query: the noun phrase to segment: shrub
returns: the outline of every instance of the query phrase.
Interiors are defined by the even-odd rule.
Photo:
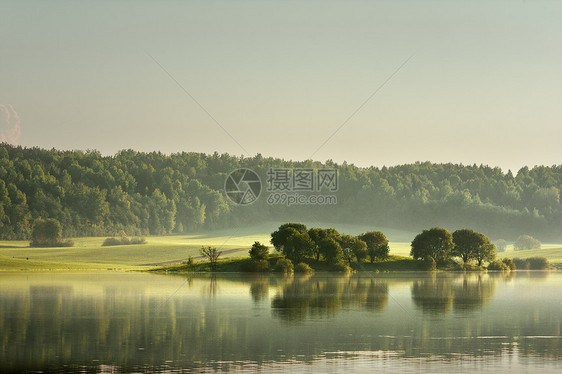
[[[106,238],[103,243],[102,246],[110,246],[125,245],[146,244],[146,239],[143,237],[138,237],[128,238],[125,236],[123,236],[119,238],[113,237]]]
[[[517,269],[528,270],[546,270],[550,268],[550,264],[548,260],[544,257],[531,257],[526,259],[514,258],[513,262],[516,266]]]
[[[510,270],[516,270],[517,268],[516,264],[509,258],[503,258],[502,261]]]
[[[488,266],[488,270],[501,271],[507,271],[511,269],[502,261],[498,260],[493,260],[495,261],[490,262]]]
[[[523,270],[527,270],[529,265],[527,261],[525,259],[517,258],[513,258],[512,260],[515,265],[517,269]]]
[[[57,242],[58,246],[63,247],[73,247],[74,245],[74,241],[67,239],[68,240],[64,240]]]
[[[437,267],[436,264],[436,262],[433,257],[429,256],[426,256],[422,261],[422,269],[428,271],[435,271]]]
[[[308,264],[301,262],[295,266],[294,271],[298,273],[313,273],[314,271]]]
[[[193,266],[196,262],[196,260],[191,256],[189,256],[186,262],[187,265],[189,266]]]
[[[292,274],[294,271],[294,267],[292,261],[286,258],[280,258],[277,262],[274,268],[274,271],[279,272],[281,272],[285,274]]]
[[[118,239],[113,237],[109,237],[105,239],[102,245],[103,246],[113,246],[120,245],[122,244],[121,240]]]
[[[531,257],[526,260],[528,264],[528,269],[533,270],[545,270],[551,267],[548,260],[544,257]]]
[[[134,237],[129,240],[129,244],[146,244],[146,239],[143,237]]]
[[[75,243],[70,240],[62,240],[62,228],[59,221],[51,218],[47,219],[38,218],[35,222],[33,228],[31,235],[32,238],[30,246],[35,247],[71,247]]]
[[[250,256],[253,260],[263,260],[267,259],[268,255],[268,247],[264,245],[257,241],[252,245],[252,246],[249,252]]]
[[[342,272],[349,273],[353,271],[351,267],[342,262],[339,262],[333,265],[331,270],[335,272]]]
[[[269,262],[266,260],[251,260],[243,267],[243,271],[252,272],[267,272],[269,269]]]

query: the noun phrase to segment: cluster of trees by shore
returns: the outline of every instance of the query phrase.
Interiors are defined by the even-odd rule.
[[[346,163],[304,161],[300,162],[261,157],[239,157],[226,154],[178,153],[168,155],[157,152],[148,153],[124,150],[112,156],[104,156],[96,151],[64,151],[14,146],[3,143],[0,147],[0,239],[29,239],[34,222],[40,217],[56,219],[61,225],[62,236],[112,236],[122,232],[130,236],[171,234],[205,229],[224,228],[272,220],[316,220],[320,217],[327,222],[362,223],[418,231],[427,226],[439,226],[445,222],[452,227],[470,227],[493,237],[515,237],[523,231],[543,240],[558,240],[562,234],[562,206],[559,199],[562,186],[562,166],[539,166],[521,169],[515,174],[484,165],[433,164],[428,162],[397,166],[360,168]],[[228,174],[237,168],[248,168],[260,175],[265,189],[267,171],[271,168],[330,168],[338,171],[337,205],[298,206],[269,205],[266,198],[260,198],[251,206],[239,206],[229,201],[224,192],[224,185]]]
[[[353,262],[361,263],[369,258],[370,262],[385,259],[389,254],[389,243],[384,233],[377,231],[372,231],[355,236],[340,233],[334,229],[308,228],[302,223],[287,223],[281,225],[278,230],[271,234],[271,242],[276,250],[294,263],[313,260],[318,261],[322,260],[336,268],[346,266],[351,266]],[[414,238],[411,244],[411,256],[416,260],[423,260],[432,264],[443,264],[455,257],[460,258],[464,264],[474,261],[478,266],[482,266],[484,262],[492,262],[496,256],[496,247],[487,236],[471,229],[460,229],[451,234],[447,229],[435,227],[428,230],[424,230]]]
[[[284,256],[278,263],[278,271],[293,273],[293,263],[300,267],[299,272],[307,272],[308,264],[323,262],[330,266],[332,270],[341,271],[351,270],[352,263],[360,264],[368,259],[371,263],[386,259],[389,255],[388,240],[382,231],[370,231],[356,236],[340,233],[334,228],[323,229],[315,227],[308,229],[303,223],[285,223],[271,234],[271,242],[277,251]],[[522,269],[549,269],[548,261],[535,257],[525,260],[517,259],[513,261],[507,258],[501,260],[496,258],[496,247],[487,236],[471,229],[459,229],[452,233],[441,227],[434,227],[417,235],[412,242],[410,255],[416,260],[421,260],[422,264],[421,268],[425,270],[435,270],[439,264],[449,268],[452,262],[457,265],[454,269],[480,269],[487,263],[490,270],[515,270],[518,266]],[[268,271],[268,247],[256,241],[250,250],[251,266],[250,271]],[[456,263],[455,258],[461,260],[462,264]]]
[[[319,228],[313,228],[307,229],[306,225],[299,223],[287,223],[280,226],[278,230],[271,234],[271,242],[276,250],[294,263],[298,263],[308,260],[323,261],[336,268],[340,268],[351,265],[355,261],[360,262],[369,258],[370,262],[388,257],[389,251],[388,240],[381,231],[372,231],[356,236],[345,234],[341,234],[334,228],[323,229]]]

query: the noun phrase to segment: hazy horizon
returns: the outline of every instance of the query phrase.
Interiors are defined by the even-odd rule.
[[[562,3],[544,1],[515,3],[507,1],[474,3],[469,1],[373,2],[249,2],[113,2],[79,3],[63,1],[4,2],[1,6],[0,38],[4,50],[0,65],[1,139],[17,145],[62,149],[95,149],[108,156],[129,148],[141,151],[223,153],[299,160],[346,162],[362,167],[379,167],[422,162],[488,165],[515,172],[524,166],[561,164],[562,114],[562,23]]]

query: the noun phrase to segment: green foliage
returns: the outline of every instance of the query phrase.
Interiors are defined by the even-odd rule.
[[[377,259],[383,259],[387,257],[389,253],[389,242],[385,235],[380,231],[372,231],[361,234],[357,237],[366,243],[367,247],[367,253],[369,257],[371,264]]]
[[[331,238],[339,242],[341,239],[339,232],[333,228],[324,229],[320,228],[310,228],[308,231],[309,236],[314,243],[313,248],[313,256],[318,262],[323,254],[321,246],[319,245],[322,240],[327,238]]]
[[[313,273],[314,271],[308,264],[301,262],[302,263],[298,263],[294,268],[294,272],[297,273]]]
[[[515,264],[512,260],[513,259],[507,258],[503,258],[502,261],[510,270],[516,270],[517,268]]]
[[[252,272],[267,272],[269,269],[269,261],[265,259],[255,259],[257,260],[253,260],[249,261],[243,269],[243,271]]]
[[[45,220],[39,217],[34,224],[32,232],[32,238],[30,246],[35,247],[69,247],[73,246],[73,242],[69,240],[63,241],[62,238],[62,229],[60,223],[55,219],[50,218]]]
[[[281,272],[285,274],[290,274],[294,273],[294,268],[293,264],[291,260],[286,258],[280,258],[276,263],[274,270],[276,272]]]
[[[102,244],[102,246],[110,246],[127,245],[131,245],[146,244],[146,239],[143,237],[136,237],[130,238],[123,236],[119,238],[113,237],[106,238]]]
[[[499,271],[507,271],[511,270],[510,268],[507,264],[502,261],[498,260],[493,260],[495,261],[490,262],[487,268],[488,270]]]
[[[32,222],[40,217],[57,219],[61,224],[64,237],[75,236],[109,236],[122,230],[129,236],[191,232],[199,230],[232,227],[286,217],[300,217],[304,220],[313,220],[319,216],[328,222],[370,222],[374,225],[414,230],[423,225],[437,225],[445,222],[452,227],[471,227],[497,237],[515,237],[524,230],[543,240],[560,239],[562,234],[562,205],[559,200],[562,187],[562,170],[561,166],[523,168],[514,175],[488,166],[421,163],[379,168],[359,168],[345,163],[295,162],[259,157],[241,157],[224,154],[179,153],[168,155],[157,152],[149,153],[123,150],[112,156],[103,156],[97,151],[62,151],[20,147],[3,144],[0,159],[0,239],[29,239]],[[338,210],[328,206],[317,206],[312,210],[309,206],[269,207],[263,198],[242,209],[230,203],[223,192],[226,175],[237,168],[249,168],[264,176],[270,168],[295,168],[299,167],[323,168],[337,168],[339,177]],[[319,260],[322,255],[317,245],[310,256]],[[312,238],[315,244],[322,238]]]
[[[353,269],[349,266],[346,264],[342,262],[338,262],[340,263],[333,264],[331,267],[331,271],[338,272],[350,273],[353,272]]]
[[[446,229],[436,227],[429,230],[424,230],[414,238],[411,244],[411,256],[415,259],[431,257],[437,262],[442,262],[449,258],[451,252],[454,246],[452,235]]]
[[[427,256],[423,258],[421,266],[423,270],[428,271],[435,271],[437,268],[436,262],[433,257],[429,256]]]
[[[212,270],[216,270],[217,265],[219,258],[222,253],[222,251],[217,251],[219,250],[215,247],[209,246],[202,246],[200,250],[200,254],[210,262]]]
[[[345,259],[350,266],[354,258],[358,261],[362,261],[367,255],[367,246],[365,242],[351,235],[343,234],[345,235],[341,235],[339,242],[341,248]]]
[[[483,235],[474,231],[470,229],[460,229],[453,232],[453,236],[454,248],[451,255],[460,257],[463,261],[465,263],[472,259],[474,259],[479,247],[484,244]]]
[[[548,260],[544,257],[535,256],[537,257],[530,257],[525,259],[517,258],[513,258],[513,262],[516,266],[517,269],[524,270],[546,270],[550,269],[550,264]]]
[[[453,236],[454,248],[452,252],[452,255],[460,257],[465,264],[470,260],[476,260],[479,266],[481,266],[483,261],[492,261],[495,257],[495,245],[491,243],[490,239],[486,236],[471,229],[461,229],[454,231]]]
[[[271,234],[271,242],[275,247],[277,251],[282,253],[287,258],[294,262],[299,262],[313,254],[314,243],[309,236],[305,225],[297,223],[288,223],[280,226],[279,229]]]
[[[322,239],[320,243],[318,244],[325,259],[328,264],[333,265],[343,263],[344,255],[343,251],[339,243],[330,237],[326,238]]]
[[[528,267],[529,265],[526,259],[516,258],[518,257],[512,259],[512,260],[518,270],[528,270]]]
[[[531,270],[546,270],[550,268],[550,265],[548,260],[544,257],[531,257],[526,259],[526,260],[528,264],[528,269]]]
[[[249,251],[250,256],[254,261],[261,260],[266,260],[268,256],[268,247],[264,245],[257,241],[256,240]]]
[[[514,249],[517,250],[541,249],[541,242],[538,240],[529,235],[520,235],[514,243]]]

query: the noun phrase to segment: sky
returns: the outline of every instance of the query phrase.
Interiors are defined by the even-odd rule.
[[[516,171],[523,166],[562,164],[562,2],[558,1],[99,1],[0,1],[0,140],[25,146],[64,149],[96,149],[107,155],[130,148],[141,151],[225,153],[248,156],[261,155],[296,160],[345,161],[360,166],[388,166],[419,161],[487,165]]]

